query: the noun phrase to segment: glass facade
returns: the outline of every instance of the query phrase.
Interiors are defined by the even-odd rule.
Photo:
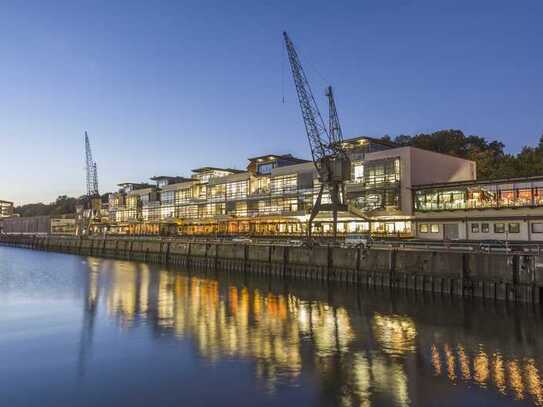
[[[473,209],[504,208],[532,207],[543,206],[543,181],[532,181],[534,182],[468,184],[460,186],[442,187],[430,189],[421,189],[416,191],[415,196],[415,210],[420,211],[459,210]]]
[[[366,162],[365,164],[359,163],[353,164],[353,183],[362,186],[361,190],[354,192],[348,194],[348,198],[354,206],[361,210],[366,212],[379,211],[392,211],[400,209],[400,160],[396,158]]]
[[[297,175],[293,174],[294,175],[281,176],[272,178],[270,184],[270,190],[272,195],[282,195],[292,193],[296,193],[298,188]]]

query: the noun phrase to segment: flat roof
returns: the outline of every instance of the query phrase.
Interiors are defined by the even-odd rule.
[[[224,168],[205,166],[207,167],[203,167],[191,170],[192,172],[196,173],[200,173],[210,171],[222,171],[234,173],[238,173],[245,172],[244,170],[240,170],[229,168]]]
[[[294,163],[301,163],[306,162],[309,160],[302,159],[295,157],[291,154],[266,154],[268,155],[263,155],[261,156],[248,158],[249,161],[255,161],[267,159],[270,160],[275,160],[280,159],[289,160],[293,162]]]
[[[511,183],[517,183],[539,181],[543,181],[543,175],[538,176],[524,177],[507,178],[480,180],[449,182],[442,183],[426,184],[414,185],[411,189],[428,189],[435,188],[454,187],[474,185],[500,184]]]
[[[125,182],[123,183],[116,184],[120,187],[132,186],[136,188],[145,188],[153,186],[147,183],[139,183],[129,182]]]
[[[4,200],[0,200],[0,203],[5,203],[13,205],[13,202]]]
[[[372,143],[384,145],[390,147],[400,147],[396,144],[382,139],[364,136],[359,136],[357,137],[345,139],[342,141],[345,143],[350,143],[362,140],[366,140]]]
[[[168,181],[179,182],[188,181],[191,179],[181,176],[154,176],[150,178],[150,179],[154,181],[166,180]]]

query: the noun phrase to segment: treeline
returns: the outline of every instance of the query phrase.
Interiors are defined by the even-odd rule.
[[[74,198],[63,195],[57,198],[54,202],[48,204],[40,203],[33,203],[20,206],[14,208],[14,212],[22,217],[37,216],[55,216],[67,214],[74,214],[76,210],[76,205],[81,202],[81,198]]]
[[[505,152],[503,143],[496,141],[489,141],[482,137],[471,135],[467,136],[460,130],[442,130],[430,134],[402,135],[392,138],[386,136],[382,138],[402,146],[411,146],[473,160],[477,163],[477,179],[491,179],[521,177],[543,175],[543,137],[542,135],[537,146],[526,146],[517,154],[510,154]]]

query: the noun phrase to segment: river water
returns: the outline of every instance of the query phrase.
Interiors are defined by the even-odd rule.
[[[366,289],[304,281],[286,281],[265,277],[245,276],[241,273],[191,272],[140,263],[0,247],[0,406],[285,406],[502,405],[543,405],[543,325],[538,307],[511,307],[504,303],[465,302],[447,297]]]

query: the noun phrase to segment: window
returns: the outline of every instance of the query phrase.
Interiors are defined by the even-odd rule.
[[[226,184],[226,196],[227,200],[242,199],[247,197],[248,187],[248,181],[239,181],[237,182],[233,182]]]
[[[439,233],[439,225],[437,224],[432,224],[431,227],[431,233]]]
[[[364,177],[364,166],[360,164],[354,166],[354,181],[357,182],[362,182]]]
[[[480,231],[479,224],[477,223],[472,223],[471,226],[471,232],[474,233],[479,233]]]
[[[532,233],[543,233],[543,223],[532,223],[531,227]]]
[[[271,195],[282,195],[288,193],[292,193],[297,192],[297,174],[282,176],[272,178],[270,183]]]
[[[428,233],[428,225],[426,224],[421,224],[420,223],[419,228],[420,233]]]
[[[484,233],[489,233],[489,224],[487,223],[482,223],[481,226],[481,232]]]
[[[509,223],[508,225],[508,229],[509,233],[520,233],[520,224],[518,223]]]
[[[274,165],[272,164],[274,163],[267,163],[265,164],[259,164],[258,167],[257,172],[260,174],[271,174]]]
[[[503,223],[495,223],[494,226],[494,233],[505,233],[505,224]]]
[[[400,182],[400,176],[399,159],[388,159],[386,160],[382,160],[366,163],[362,173],[364,182],[367,187],[373,187]]]

